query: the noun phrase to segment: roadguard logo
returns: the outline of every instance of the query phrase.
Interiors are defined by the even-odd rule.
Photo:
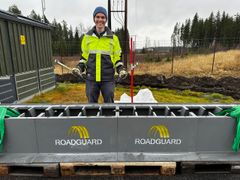
[[[135,144],[142,145],[165,145],[169,144],[180,145],[181,143],[181,139],[179,139],[171,138],[170,135],[169,131],[167,127],[163,125],[152,125],[154,126],[150,127],[147,134],[148,134],[149,138],[136,138],[135,140]]]
[[[90,138],[89,132],[85,126],[71,126],[68,131],[68,136],[71,137],[78,137],[78,139],[72,139],[74,138],[68,139],[55,139],[55,145],[58,146],[78,146],[95,145],[101,145],[103,141],[101,140],[103,139],[94,139]]]
[[[68,134],[69,135],[71,135],[78,134],[80,139],[84,138],[82,139],[87,139],[89,138],[89,134],[87,128],[84,126],[73,126],[69,129]]]

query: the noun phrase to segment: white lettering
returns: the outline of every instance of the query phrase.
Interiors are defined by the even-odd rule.
[[[139,139],[141,138],[136,138],[135,140],[135,144],[144,145],[173,145],[171,144],[176,145],[180,145],[181,143],[181,139],[158,139],[160,138],[156,139],[151,138],[143,139],[145,138]]]
[[[55,145],[58,146],[79,146],[94,145],[101,145],[103,143],[102,139],[55,139]]]

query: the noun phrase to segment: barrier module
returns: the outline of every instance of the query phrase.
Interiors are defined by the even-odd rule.
[[[55,162],[153,162],[204,161],[240,161],[239,153],[233,152],[231,148],[235,134],[235,119],[228,116],[217,116],[216,113],[234,106],[230,105],[217,104],[211,105],[171,104],[108,104],[50,105],[17,105],[2,105],[16,110],[21,113],[19,117],[5,118],[5,135],[2,152],[0,154],[0,161],[3,163],[32,163]]]

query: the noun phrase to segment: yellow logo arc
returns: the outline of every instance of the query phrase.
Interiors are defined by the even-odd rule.
[[[163,125],[155,125],[153,126],[149,129],[148,134],[150,137],[155,137],[159,136],[161,138],[168,138],[170,137],[169,132],[167,127]]]
[[[75,134],[79,135],[79,138],[82,139],[86,139],[90,138],[87,128],[84,126],[73,126],[69,129],[68,133],[69,137],[71,135],[75,135]]]

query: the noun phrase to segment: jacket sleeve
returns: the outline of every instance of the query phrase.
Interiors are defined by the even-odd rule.
[[[123,66],[122,55],[121,57],[122,52],[119,40],[117,36],[115,34],[113,37],[113,61],[118,73],[119,73],[119,72],[123,67]]]
[[[86,67],[86,63],[88,58],[88,51],[86,42],[86,38],[85,35],[82,35],[80,38],[80,55],[81,57],[78,65],[77,66],[82,72],[85,71]]]

